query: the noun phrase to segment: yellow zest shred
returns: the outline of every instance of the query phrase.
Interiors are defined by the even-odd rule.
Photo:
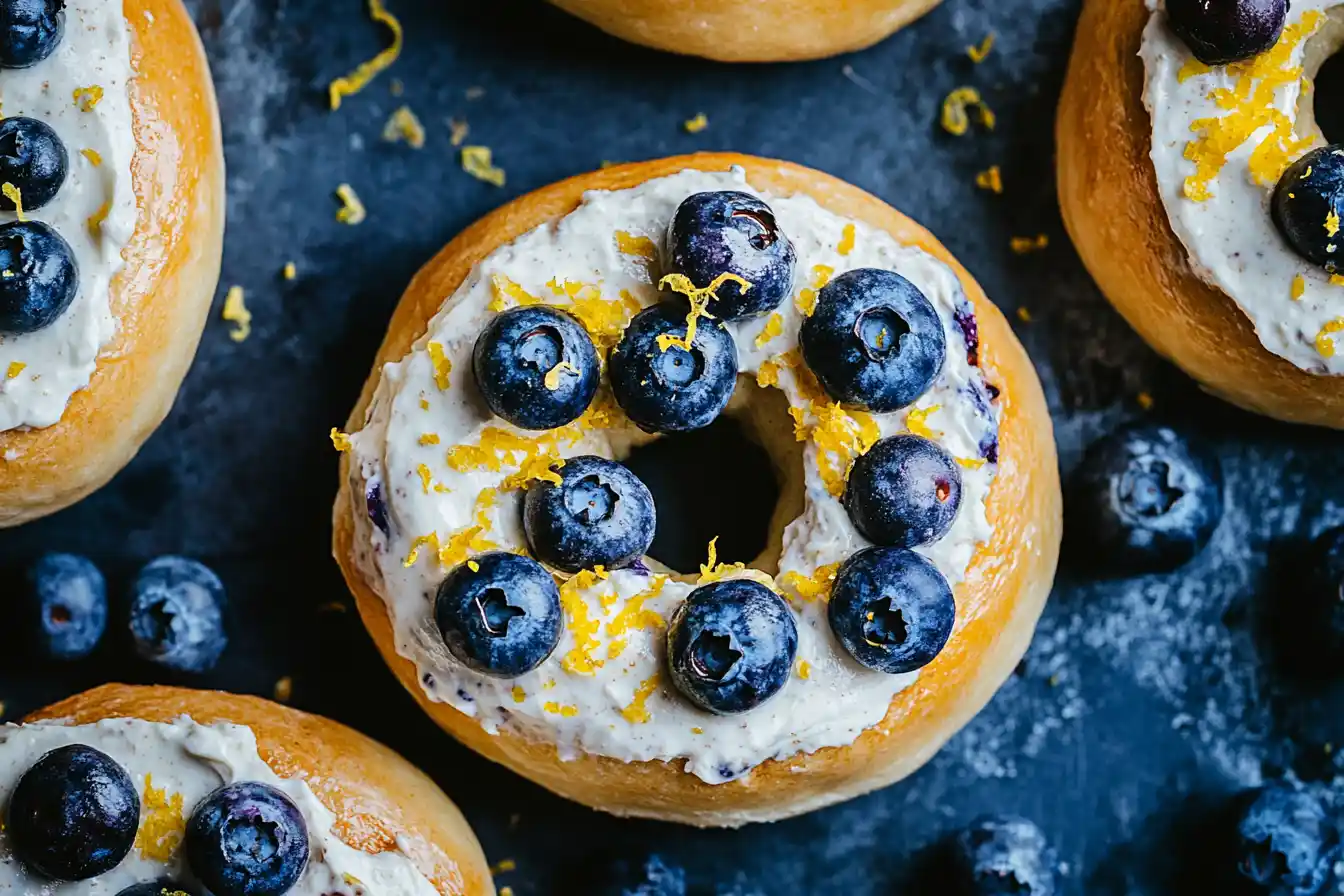
[[[607,660],[615,659],[623,653],[628,644],[627,633],[634,630],[645,629],[661,629],[665,627],[665,621],[661,615],[645,606],[646,601],[656,597],[661,593],[668,579],[667,575],[660,575],[655,577],[649,588],[631,597],[624,606],[607,625],[606,634],[612,638],[608,646]]]
[[[810,317],[815,310],[818,297],[817,290],[810,288],[802,288],[795,300],[795,305],[800,312],[806,317]]]
[[[1013,237],[1010,241],[1010,247],[1013,252],[1020,255],[1047,249],[1049,245],[1049,237],[1045,234],[1039,234],[1034,237]]]
[[[339,452],[343,453],[351,450],[352,444],[349,435],[333,427],[329,434],[330,439],[334,448]]]
[[[503,487],[507,489],[519,487],[531,479],[544,478],[557,484],[560,478],[549,469],[563,460],[558,456],[561,444],[573,445],[593,430],[610,428],[617,420],[611,406],[600,397],[577,421],[535,436],[526,436],[498,426],[485,426],[477,444],[461,444],[450,449],[447,455],[447,465],[457,473],[478,469],[501,472],[505,465],[518,468],[518,472],[504,480]]]
[[[294,281],[297,277],[297,267],[295,263],[291,261],[285,264],[282,270],[282,276],[285,281]]]
[[[402,49],[404,37],[402,25],[385,7],[382,0],[369,0],[369,13],[373,20],[386,26],[392,34],[393,39],[391,45],[366,62],[362,63],[352,72],[331,82],[328,89],[331,111],[339,110],[343,97],[351,96],[359,92],[379,74],[391,66],[398,58]]]
[[[1300,301],[1305,292],[1306,284],[1304,276],[1299,273],[1293,278],[1291,289],[1291,298],[1295,301]]]
[[[479,563],[477,561],[469,559],[466,563],[468,569],[473,573],[478,573],[480,569]]]
[[[403,105],[394,111],[386,123],[382,133],[382,140],[391,143],[404,142],[414,149],[422,149],[426,141],[426,132],[421,122],[412,110],[407,105]]]
[[[1001,170],[998,165],[993,165],[988,169],[978,173],[976,177],[976,183],[977,187],[987,190],[996,194],[1002,194],[1004,189]]]
[[[996,35],[995,31],[990,31],[978,45],[966,47],[966,52],[968,56],[974,63],[978,64],[984,61],[989,55],[995,45]]]
[[[15,207],[15,211],[18,221],[22,222],[27,220],[23,205],[22,193],[20,188],[9,182],[5,182],[0,187],[0,193],[12,203]]]
[[[1340,227],[1340,216],[1332,209],[1327,215],[1324,226],[1328,236],[1332,237],[1339,233]]]
[[[954,457],[955,462],[963,468],[973,470],[982,468],[988,462],[983,458],[972,458]]]
[[[1325,323],[1315,339],[1315,345],[1318,352],[1322,357],[1329,358],[1335,356],[1336,350],[1333,338],[1333,334],[1344,331],[1344,317],[1338,317]]]
[[[551,701],[545,703],[543,706],[544,711],[551,714],[555,714],[567,718],[578,716],[578,707],[571,705],[562,705],[557,702]]]
[[[765,326],[755,339],[755,344],[758,348],[763,346],[778,336],[782,333],[783,321],[782,315],[777,312],[771,314],[767,321]]]
[[[838,562],[817,567],[809,577],[795,571],[786,572],[781,578],[781,583],[795,593],[797,597],[806,602],[829,599],[830,592],[841,563]]]
[[[561,666],[566,672],[582,675],[591,675],[606,662],[595,657],[594,652],[600,643],[597,633],[601,624],[600,620],[592,618],[581,592],[609,578],[607,571],[600,565],[590,570],[581,570],[559,587],[560,600],[566,619],[567,627],[574,639],[574,647],[561,659]]]
[[[464,120],[454,119],[449,119],[450,137],[450,145],[454,147],[459,147],[465,142],[470,130],[468,122]]]
[[[806,680],[810,679],[811,669],[810,663],[806,660],[800,660],[797,669],[797,673],[800,679]]]
[[[491,866],[490,871],[492,875],[496,875],[513,871],[517,869],[517,864],[515,860],[510,858],[506,858],[498,862]]]
[[[651,716],[646,706],[647,700],[655,691],[659,683],[659,675],[655,674],[641,682],[634,694],[632,702],[621,711],[622,717],[631,724],[644,724],[651,720]]]
[[[521,465],[519,470],[504,479],[501,483],[501,489],[512,490],[524,488],[533,481],[545,481],[558,486],[564,481],[557,470],[565,465],[564,459],[554,454],[542,454],[526,458]]]
[[[765,360],[759,365],[757,376],[757,385],[763,388],[778,385],[779,379],[779,366],[776,362],[769,360]]]
[[[336,188],[335,194],[341,203],[341,208],[337,209],[336,218],[338,222],[352,226],[357,226],[367,219],[367,210],[351,185],[343,183]]]
[[[983,100],[978,90],[972,87],[959,87],[950,92],[944,100],[942,107],[941,122],[943,129],[956,136],[962,136],[968,132],[971,120],[967,110],[974,108],[981,124],[988,130],[994,130],[996,118],[993,112]]]
[[[520,704],[524,702],[526,698],[526,692],[521,686],[515,685],[512,689],[511,694],[514,702]]]
[[[480,553],[498,546],[483,536],[492,528],[489,511],[495,504],[497,493],[495,489],[487,488],[479,493],[476,500],[474,524],[452,534],[446,543],[439,547],[438,558],[441,565],[447,568],[456,566],[468,560],[470,553]]]
[[[110,214],[111,206],[110,200],[104,202],[96,212],[88,218],[86,223],[87,228],[94,239],[100,239],[102,234],[102,225]]]
[[[843,226],[841,239],[837,246],[837,253],[843,257],[847,256],[851,253],[855,246],[856,238],[856,226],[852,223],[848,223]]]
[[[1337,286],[1344,286],[1344,275],[1336,274],[1332,274],[1329,279],[1330,285]]]
[[[81,154],[93,165],[96,167],[102,165],[102,155],[92,148],[86,148],[81,150]]]
[[[570,362],[566,360],[562,360],[548,371],[543,378],[543,384],[545,388],[551,391],[555,391],[560,388],[562,375],[567,372],[576,376],[581,372]]]
[[[649,237],[640,235],[633,235],[625,231],[617,231],[615,235],[618,251],[624,254],[641,257],[651,261],[656,261],[658,256],[656,244]]]
[[[813,279],[812,283],[813,287],[819,290],[825,287],[830,281],[834,273],[834,268],[828,265],[822,264],[818,264],[814,266],[812,271]]]
[[[13,379],[18,377],[27,366],[24,362],[14,361],[7,366],[6,379]]]
[[[696,332],[698,317],[713,319],[713,315],[708,313],[707,308],[709,301],[717,298],[717,289],[727,282],[735,282],[743,292],[750,290],[751,284],[740,276],[726,272],[716,277],[708,286],[702,289],[695,287],[687,276],[679,274],[668,274],[659,281],[659,290],[666,287],[685,296],[691,307],[686,319],[686,331],[683,337],[677,337],[670,334],[659,335],[656,341],[661,351],[666,351],[675,344],[690,352]]]
[[[707,117],[704,113],[700,113],[693,117],[683,122],[683,126],[686,132],[694,134],[704,131],[708,126],[709,122]]]
[[[277,680],[273,687],[273,699],[278,702],[286,703],[291,699],[293,691],[293,679],[289,676],[284,676]]]
[[[100,86],[95,85],[90,87],[78,88],[73,91],[73,100],[76,106],[83,112],[92,112],[104,97],[104,89]]]
[[[930,428],[927,421],[930,416],[941,409],[941,405],[932,405],[926,408],[911,408],[907,413],[906,426],[910,433],[930,439],[935,439],[942,434]]]
[[[440,437],[435,433],[423,433],[419,439],[419,444],[422,446],[432,446],[440,444]]]
[[[436,341],[430,341],[426,346],[433,370],[433,377],[437,388],[441,391],[448,391],[450,384],[450,375],[452,367],[451,361],[446,355],[443,345]]]
[[[717,535],[708,543],[706,563],[701,565],[697,585],[704,585],[735,577],[752,580],[778,592],[777,582],[767,573],[747,566],[743,562],[721,563],[717,560]]]
[[[228,334],[233,341],[241,343],[247,339],[250,334],[252,315],[245,305],[245,293],[242,287],[235,285],[228,290],[222,312],[222,319],[237,325]]]
[[[491,286],[493,298],[489,306],[490,310],[498,312],[508,309],[510,299],[519,306],[525,307],[544,303],[542,299],[530,293],[506,275],[499,273],[491,275]]]
[[[1016,316],[1024,323],[1029,323],[1032,321],[1033,317],[1029,309],[1024,306],[1019,306],[1016,310]]]
[[[1178,82],[1183,83],[1192,77],[1209,73],[1213,69],[1196,58],[1192,56],[1183,64],[1177,75]]]
[[[427,465],[422,463],[417,466],[417,472],[421,480],[424,494],[429,494],[433,479],[431,470]]]
[[[491,148],[480,145],[461,147],[461,166],[464,171],[477,179],[491,184],[497,187],[503,187],[506,182],[506,172],[493,164],[493,158]]]
[[[1154,400],[1151,394],[1145,391],[1142,391],[1136,396],[1136,400],[1142,410],[1150,410],[1154,405]]]
[[[414,566],[418,559],[420,548],[428,546],[437,553],[439,549],[439,541],[437,533],[429,533],[428,535],[418,536],[413,541],[406,557],[403,562],[403,566],[407,568]]]
[[[134,841],[134,847],[140,851],[141,858],[161,862],[168,862],[173,858],[185,835],[185,820],[183,814],[183,798],[181,794],[168,795],[166,789],[155,788],[152,783],[152,775],[146,775],[142,800],[142,820]]]

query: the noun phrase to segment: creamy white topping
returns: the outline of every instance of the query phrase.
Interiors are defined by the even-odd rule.
[[[28,215],[50,225],[71,245],[80,274],[78,293],[69,308],[51,325],[36,333],[0,336],[0,431],[22,427],[46,427],[59,421],[72,395],[89,384],[100,351],[114,338],[116,327],[110,304],[110,282],[123,265],[122,252],[136,231],[137,209],[131,167],[136,147],[128,88],[132,76],[130,35],[120,2],[105,0],[67,0],[65,37],[52,56],[29,69],[0,71],[0,111],[5,117],[24,116],[43,121],[57,132],[69,154],[69,174],[59,193],[48,205]],[[95,106],[84,111],[94,94],[78,104],[74,91],[97,87],[103,91]],[[15,213],[0,212],[0,224],[15,220]],[[100,226],[91,227],[90,220],[105,214]],[[83,152],[90,149],[101,162],[97,164]]]
[[[142,807],[141,826],[135,849],[115,869],[85,882],[57,883],[29,874],[11,853],[8,839],[0,831],[0,891],[37,896],[112,896],[133,884],[169,876],[178,881],[190,880],[180,843],[185,821],[199,802],[217,788],[238,781],[262,782],[280,789],[299,806],[307,825],[311,852],[309,862],[290,896],[437,896],[437,890],[401,852],[387,851],[374,856],[346,845],[331,829],[337,820],[300,778],[280,779],[259,756],[255,736],[249,728],[228,724],[198,725],[185,716],[169,725],[134,719],[109,719],[88,726],[49,722],[0,726],[0,805],[7,805],[10,793],[24,772],[44,754],[65,745],[82,744],[102,751],[122,765],[140,792]],[[176,808],[176,797],[181,797],[180,814]],[[167,862],[158,857],[172,851]],[[166,817],[165,826],[154,823]]]
[[[798,668],[779,695],[743,716],[718,717],[696,709],[679,696],[665,676],[665,620],[695,586],[696,578],[668,579],[639,568],[615,571],[602,581],[571,581],[562,587],[567,622],[556,652],[536,670],[517,679],[501,680],[467,670],[448,653],[432,618],[434,594],[446,571],[430,546],[420,546],[415,563],[405,563],[418,538],[434,533],[442,545],[482,519],[489,523],[480,539],[501,549],[524,551],[520,514],[522,490],[502,491],[490,508],[478,499],[518,467],[453,469],[444,454],[457,445],[478,445],[490,426],[534,440],[490,415],[472,381],[470,356],[477,335],[499,307],[509,304],[492,285],[497,274],[562,307],[573,306],[546,284],[591,284],[616,305],[646,306],[658,300],[656,264],[618,248],[618,231],[659,244],[677,206],[691,193],[729,189],[750,191],[767,200],[798,253],[796,289],[817,287],[826,273],[870,266],[898,271],[921,289],[943,317],[949,348],[943,374],[916,406],[945,449],[964,460],[962,505],[947,536],[921,550],[954,585],[964,579],[974,550],[992,534],[984,509],[995,466],[981,457],[995,456],[997,416],[954,315],[972,310],[953,271],[920,249],[899,245],[884,231],[831,214],[807,196],[771,196],[752,189],[741,169],[717,173],[687,171],[620,191],[589,191],[576,211],[500,247],[479,264],[431,321],[409,355],[384,367],[362,431],[353,435],[352,490],[360,567],[389,610],[400,654],[417,665],[426,694],[476,718],[488,732],[504,730],[556,745],[562,759],[589,753],[630,761],[685,759],[685,769],[710,783],[732,780],[766,760],[847,744],[884,717],[893,695],[913,683],[917,674],[885,675],[866,670],[848,658],[830,632],[823,599],[801,595],[792,574],[807,577],[867,546],[822,475],[815,438],[806,443],[801,471],[807,485],[804,510],[785,530],[778,582],[795,611],[799,629]],[[788,298],[778,309],[778,336],[756,345],[771,317],[731,324],[742,373],[737,390],[760,390],[753,380],[764,366],[795,349],[803,312]],[[614,427],[586,430],[576,442],[558,443],[559,455],[596,454],[620,460],[642,436],[613,406]],[[796,410],[810,405],[798,378],[784,365],[777,385]],[[388,534],[371,524],[364,497],[371,488],[385,498]],[[874,429],[884,436],[906,431],[907,414],[873,415]],[[452,363],[447,390],[435,383],[434,346]],[[780,425],[792,438],[790,418],[781,414]]]

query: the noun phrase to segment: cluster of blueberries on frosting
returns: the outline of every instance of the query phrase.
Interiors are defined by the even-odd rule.
[[[739,356],[727,323],[767,314],[792,293],[796,253],[766,202],[740,191],[693,194],[680,205],[668,229],[665,256],[669,273],[691,283],[691,295],[651,305],[634,316],[606,361],[612,394],[629,419],[646,432],[667,433],[706,427],[725,409],[736,386]],[[627,467],[599,456],[570,457],[555,469],[561,482],[533,481],[524,499],[524,531],[533,559],[508,552],[485,553],[452,569],[437,590],[434,617],[449,651],[466,666],[488,675],[513,678],[538,667],[555,649],[562,632],[562,605],[550,568],[566,573],[635,565],[653,542],[656,517],[652,494]],[[845,651],[866,668],[894,675],[922,668],[940,652],[954,627],[955,605],[949,584],[933,563],[910,549],[935,542],[950,530],[961,500],[961,476],[955,459],[935,442],[911,433],[880,440],[851,467],[843,500],[855,528],[874,545],[849,557],[836,574],[828,607],[830,627]],[[942,371],[947,350],[944,326],[935,308],[914,284],[890,270],[860,269],[838,275],[822,289],[798,336],[805,362],[831,399],[845,407],[880,414],[907,408],[929,389]],[[668,627],[667,653],[672,682],[689,701],[714,714],[750,711],[779,691],[789,678],[798,647],[797,623],[787,603],[774,590],[752,579],[726,579],[697,587],[677,609]],[[566,425],[581,416],[597,396],[602,369],[593,341],[579,320],[560,308],[532,304],[506,311],[491,320],[474,344],[473,367],[477,387],[493,412],[521,429],[540,430]],[[704,300],[703,315],[687,314],[696,300]]]
[[[55,749],[38,759],[19,779],[7,805],[4,832],[14,857],[32,874],[56,882],[86,881],[115,869],[134,847],[141,817],[141,803],[128,772],[108,755],[89,746],[76,744]],[[280,790],[259,782],[238,782],[218,788],[196,806],[186,824],[182,842],[190,873],[211,896],[282,896],[296,885],[310,859],[307,826],[298,807]],[[133,884],[116,896],[160,896],[164,893],[195,896],[202,891],[193,884],[162,878]]]

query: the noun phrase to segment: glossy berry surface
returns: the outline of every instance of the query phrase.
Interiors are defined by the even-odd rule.
[[[1200,61],[1208,65],[1220,65],[1252,58],[1274,46],[1283,30],[1289,5],[1288,0],[1167,0],[1166,7],[1168,18],[1173,29]]]
[[[1263,789],[1246,808],[1238,823],[1238,869],[1242,875],[1277,896],[1317,896],[1325,891],[1334,864],[1340,855],[1339,831],[1319,801],[1308,793],[1297,791],[1284,784],[1271,784]]]
[[[193,874],[215,896],[281,896],[292,888],[301,876],[309,858],[309,840],[306,824],[298,807],[281,791],[264,783],[238,782],[216,789],[196,807],[187,823],[184,841],[186,855]]]
[[[1344,188],[1344,145],[1334,144],[1312,150],[1287,168],[1276,186],[1271,205],[1272,218],[1280,233],[1298,255],[1332,273],[1344,269]]]
[[[737,349],[730,333],[719,321],[699,317],[689,351],[679,344],[669,344],[665,351],[658,343],[659,335],[684,339],[687,330],[685,309],[676,303],[664,302],[642,310],[629,324],[619,344],[612,350],[609,360],[610,380],[616,399],[629,418],[647,432],[673,432],[695,430],[709,425],[724,410],[735,388],[738,369]]]
[[[804,360],[831,397],[844,404],[877,412],[891,412],[912,404],[928,390],[942,370],[947,351],[946,336],[942,322],[930,301],[909,281],[894,272],[874,269],[859,269],[840,274],[820,290],[814,312],[801,324],[800,341]]]
[[[84,745],[69,745],[46,753],[23,774],[14,790],[8,806],[5,830],[15,855],[29,868],[58,881],[80,881],[102,874],[117,866],[131,850],[139,823],[140,803],[135,786],[124,769],[108,755]]]
[[[748,579],[718,581],[695,589],[675,612],[668,629],[668,657],[672,679],[679,691],[698,707],[717,714],[743,713],[758,706],[780,691],[789,679],[798,645],[798,633],[793,614],[783,599],[763,585]]]
[[[953,594],[944,576],[930,561],[910,550],[878,547],[860,550],[843,563],[837,573],[828,606],[828,618],[832,631],[848,653],[864,667],[891,674],[911,672],[929,664],[941,651],[952,633],[956,612]]]
[[[654,855],[640,863],[620,861],[603,873],[592,892],[594,896],[687,896],[686,874],[682,869],[669,865],[660,856]]]
[[[560,485],[538,479],[529,486],[524,504],[524,528],[531,551],[540,561],[568,573],[601,565],[609,569],[624,568],[648,551],[656,529],[656,511],[652,493],[634,473],[620,463],[593,456],[568,458],[557,471],[562,481]]]
[[[1060,891],[1057,856],[1049,846],[1043,833],[1032,821],[1014,816],[984,816],[971,823],[956,839],[954,852],[962,890],[972,896],[1056,896]]]
[[[78,290],[78,271],[72,248],[55,230],[42,222],[30,220],[25,222],[14,221],[0,226],[0,333],[9,334],[31,333],[49,326],[69,307]]]
[[[116,894],[116,896],[177,896],[182,893],[188,896],[201,896],[195,888],[184,883],[167,878],[134,884]]]
[[[581,323],[570,313],[548,306],[524,306],[500,313],[489,323],[477,339],[473,354],[473,368],[478,388],[493,413],[524,430],[547,430],[568,424],[583,414],[596,394],[601,370],[593,342]]]
[[[105,580],[98,568],[88,559],[76,555],[52,553],[43,556],[29,569],[27,577],[28,619],[30,623],[30,642],[41,656],[65,660],[81,658],[91,653],[99,642],[106,628],[108,608]]]
[[[25,212],[42,208],[53,199],[64,183],[68,172],[69,161],[67,149],[53,129],[43,122],[28,117],[13,117],[0,120],[0,183],[8,183],[18,189]],[[0,208],[11,211],[16,209],[15,203],[7,196],[0,194]]]
[[[455,567],[438,587],[435,608],[436,623],[450,652],[462,663],[480,672],[501,677],[515,677],[536,668],[553,652],[561,634],[562,618],[558,588],[550,573],[533,559],[508,552],[490,552]]]
[[[223,614],[226,599],[223,584],[209,568],[190,558],[164,555],[143,567],[133,583],[130,613],[130,628],[137,652],[142,658],[177,671],[199,673],[213,668],[227,645]]]
[[[854,463],[848,479],[843,501],[853,523],[864,537],[878,545],[909,548],[932,543],[945,535],[955,520],[961,501],[961,475],[954,458],[937,443],[917,435],[903,434],[880,440]]]
[[[720,320],[736,320],[763,314],[775,308],[792,292],[796,255],[793,245],[780,229],[771,208],[759,198],[736,190],[693,194],[681,203],[669,227],[668,242],[669,271],[686,275],[697,288],[706,288],[725,272],[745,279],[752,286],[744,291],[737,283],[727,282],[721,285],[708,305],[708,312]]]
[[[65,20],[65,0],[0,0],[0,68],[28,68],[50,56],[60,44],[64,34]]]
[[[1091,446],[1077,472],[1070,511],[1077,524],[1073,532],[1087,542],[1087,549],[1098,566],[1127,574],[1171,571],[1188,562],[1208,543],[1224,511],[1222,473],[1216,457],[1197,442],[1183,438],[1171,428],[1139,424],[1123,427]]]

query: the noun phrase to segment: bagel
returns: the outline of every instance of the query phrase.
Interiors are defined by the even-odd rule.
[[[128,462],[168,412],[196,350],[219,275],[225,214],[223,153],[214,91],[200,40],[181,0],[129,0],[115,4],[86,0],[64,0],[64,34],[53,54],[29,68],[6,70],[4,115],[30,117],[53,127],[68,155],[68,176],[50,203],[24,216],[48,225],[71,246],[78,269],[78,293],[59,316],[36,332],[0,332],[0,527],[20,524],[68,506],[100,487]],[[0,211],[0,222],[12,226],[17,214]]]
[[[1058,474],[1050,420],[1034,369],[1003,317],[965,270],[927,231],[879,200],[836,178],[794,164],[733,154],[700,154],[618,166],[571,178],[515,200],[465,230],[416,275],[395,312],[372,373],[343,433],[332,432],[343,453],[341,484],[334,510],[334,551],[372,638],[399,678],[434,720],[468,746],[561,795],[612,813],[715,827],[779,819],[843,800],[896,781],[915,770],[982,707],[1020,660],[1046,599],[1057,562],[1061,523]],[[751,191],[770,204],[797,252],[795,288],[774,313],[732,323],[742,366],[724,413],[737,418],[770,455],[781,489],[765,551],[748,566],[715,564],[713,543],[700,576],[674,574],[649,557],[616,571],[588,569],[560,579],[566,624],[555,652],[534,671],[510,680],[472,672],[445,647],[430,606],[446,571],[470,569],[491,547],[527,553],[516,514],[522,500],[519,479],[545,477],[550,451],[523,450],[495,468],[480,446],[511,443],[477,395],[469,358],[479,327],[554,273],[552,303],[575,310],[617,366],[628,316],[656,299],[663,227],[688,193],[723,188]],[[828,628],[826,596],[849,550],[865,546],[838,500],[847,465],[878,436],[908,429],[936,437],[963,461],[962,502],[950,534],[926,551],[955,585],[955,631],[935,659],[916,672],[892,675],[868,671],[846,655]],[[857,267],[865,259],[898,269],[938,298],[937,324],[948,346],[943,373],[913,411],[854,416],[827,400],[798,359],[796,322],[826,301],[824,265]],[[778,695],[742,716],[715,715],[692,706],[663,674],[664,630],[682,598],[697,585],[726,582],[786,596],[796,622],[799,663]],[[654,435],[638,430],[602,391],[582,419],[552,443],[563,458],[588,453],[619,459]],[[424,469],[399,455],[402,441],[387,438],[391,418],[423,430]],[[879,432],[849,442],[822,418],[856,427],[865,419]],[[585,273],[605,296],[627,286],[622,298],[607,300],[568,279]],[[471,448],[431,434],[458,424]],[[445,535],[403,531],[439,519]],[[698,327],[728,329],[702,315]]]

